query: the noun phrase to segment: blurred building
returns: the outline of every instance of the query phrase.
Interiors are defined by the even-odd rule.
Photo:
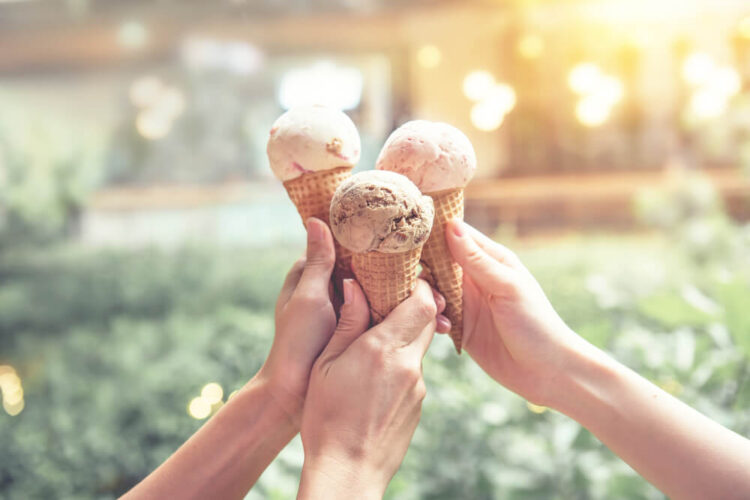
[[[447,121],[467,132],[477,151],[480,172],[468,192],[467,216],[488,230],[507,223],[523,234],[574,227],[634,227],[630,204],[638,189],[661,182],[664,167],[712,172],[736,217],[748,217],[746,181],[740,167],[750,164],[750,5],[744,2],[614,0],[529,2],[505,0],[483,1],[307,0],[287,1],[165,1],[70,0],[54,3],[32,1],[0,2],[0,99],[14,112],[63,123],[85,147],[93,141],[101,154],[96,173],[99,187],[82,215],[81,237],[90,243],[131,244],[175,242],[194,234],[240,242],[233,227],[243,224],[282,228],[257,233],[258,243],[298,238],[299,224],[279,185],[274,189],[264,152],[267,132],[274,119],[290,105],[317,102],[344,108],[357,123],[363,139],[362,168],[371,168],[381,144],[393,128],[412,117]]]

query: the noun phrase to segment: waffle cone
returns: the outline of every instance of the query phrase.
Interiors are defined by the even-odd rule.
[[[417,248],[403,253],[382,253],[378,252],[356,253],[352,254],[352,269],[369,302],[372,320],[374,324],[380,323],[388,313],[409,296],[415,287],[418,273],[417,273],[422,247]]]
[[[333,195],[340,184],[351,175],[352,167],[340,167],[334,169],[307,173],[299,177],[283,182],[289,196],[296,207],[304,224],[308,218],[313,217],[320,219],[330,226],[330,206]],[[334,237],[334,242],[336,254],[336,265],[334,271],[335,284],[341,291],[341,280],[352,277],[351,268],[351,251],[339,245]]]
[[[434,200],[435,217],[431,233],[428,240],[424,246],[421,258],[426,280],[443,295],[446,301],[446,307],[443,314],[451,321],[450,335],[459,354],[461,352],[463,327],[463,275],[461,267],[454,261],[447,245],[445,237],[445,223],[450,220],[456,218],[463,220],[464,212],[464,195],[463,188],[427,193]]]

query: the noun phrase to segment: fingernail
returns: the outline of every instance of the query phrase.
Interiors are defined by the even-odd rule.
[[[446,333],[450,332],[451,327],[451,323],[449,319],[441,314],[437,316],[436,321],[436,330],[440,333]]]
[[[454,220],[452,221],[451,222],[453,231],[456,236],[461,237],[465,236],[466,232],[463,222],[458,220]]]
[[[324,235],[322,225],[316,222],[313,222],[312,218],[308,218],[306,225],[308,232],[308,241],[320,241],[324,239]]]
[[[352,279],[344,279],[343,284],[344,304],[351,304],[353,300],[353,286]]]

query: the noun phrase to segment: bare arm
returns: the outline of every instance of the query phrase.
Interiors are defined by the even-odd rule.
[[[750,441],[718,424],[663,391],[587,342],[567,327],[554,310],[539,285],[515,254],[467,225],[451,221],[446,234],[450,249],[465,271],[464,296],[464,330],[465,348],[475,361],[494,379],[531,401],[557,409],[578,421],[655,486],[673,499],[750,499]]]
[[[578,359],[571,363],[560,392],[568,395],[554,403],[554,407],[581,423],[646,479],[673,499],[750,499],[750,441],[713,421],[672,396],[629,369],[600,352],[574,354]]]
[[[186,499],[220,498],[227,499],[243,497],[272,460],[297,432],[298,428],[283,409],[274,401],[267,383],[255,377],[212,418],[155,471],[122,498],[127,499],[165,498]]]
[[[328,341],[336,325],[335,313],[329,297],[328,289],[335,256],[332,238],[325,224],[315,218],[308,221],[308,241],[306,257],[298,261],[287,276],[277,302],[275,314],[276,332],[269,356],[256,376],[210,420],[163,464],[126,495],[125,499],[168,498],[172,499],[209,498],[242,498],[277,454],[299,430],[304,399],[313,363]]]

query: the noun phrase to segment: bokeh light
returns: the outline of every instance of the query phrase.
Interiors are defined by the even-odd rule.
[[[576,117],[580,123],[588,127],[595,127],[601,125],[606,122],[610,115],[611,111],[611,104],[610,102],[595,95],[592,95],[581,98],[576,107]]]
[[[465,96],[472,101],[480,101],[490,92],[495,85],[495,78],[490,72],[483,70],[475,70],[468,74],[464,79],[462,89]]]
[[[470,113],[470,118],[473,125],[478,129],[486,132],[493,131],[499,128],[503,122],[504,118],[503,112],[485,101],[481,101],[474,104]]]
[[[442,62],[442,53],[439,48],[434,45],[422,45],[417,52],[417,61],[419,65],[427,69],[435,68]]]
[[[737,70],[728,66],[727,66],[716,69],[707,84],[718,92],[723,94],[728,97],[736,95],[741,90],[741,78]]]
[[[619,102],[623,98],[624,92],[624,87],[622,82],[618,79],[616,77],[605,75],[599,81],[592,93],[594,95],[598,98],[613,105]]]
[[[541,414],[547,411],[548,409],[547,407],[534,404],[530,402],[527,402],[526,405],[529,410],[533,413],[537,414]]]
[[[133,50],[143,48],[148,41],[148,32],[145,26],[141,22],[135,21],[126,21],[120,27],[117,35],[118,43],[124,48]]]
[[[545,48],[544,39],[540,36],[536,34],[527,34],[520,39],[517,46],[518,53],[524,58],[529,59],[535,59],[541,56]]]
[[[222,387],[217,383],[207,383],[203,388],[201,392],[201,397],[210,405],[214,404],[221,401],[224,393]]]
[[[17,415],[25,408],[24,393],[20,378],[14,368],[9,365],[0,365],[0,392],[2,395],[3,407],[7,414],[13,417]]]
[[[139,134],[143,137],[150,140],[157,140],[163,138],[170,132],[172,125],[172,119],[169,114],[158,108],[151,108],[140,111],[137,115],[136,120],[136,128]]]
[[[727,105],[727,99],[725,95],[711,88],[702,88],[695,91],[690,100],[689,109],[697,119],[710,119],[719,117],[726,111]]]
[[[470,95],[482,95],[482,98],[471,107],[470,118],[472,123],[477,129],[487,132],[497,130],[502,124],[506,114],[512,110],[516,103],[516,95],[514,89],[509,85],[502,82],[494,83],[494,77],[489,75],[493,84],[489,87],[485,89],[485,85],[488,81],[487,76],[480,73],[476,75],[476,81],[469,85]],[[475,84],[477,88],[470,88]]]
[[[129,97],[132,104],[137,107],[142,108],[148,107],[155,104],[164,89],[164,84],[158,77],[151,75],[146,75],[135,80],[131,85],[129,91]]]
[[[164,113],[174,118],[180,115],[184,112],[186,104],[184,94],[180,89],[173,87],[169,87],[164,89],[155,105],[159,108],[163,110]]]
[[[579,64],[572,68],[568,76],[568,85],[572,91],[580,95],[584,95],[593,92],[600,83],[603,76],[602,72],[598,66],[592,63],[585,62]]]
[[[198,396],[191,400],[188,406],[188,413],[192,418],[200,420],[207,418],[211,413],[212,409],[210,403],[202,397]]]
[[[3,407],[7,414],[11,416],[16,416],[21,413],[25,407],[25,400],[21,399],[14,403],[3,400]]]
[[[707,81],[715,67],[715,63],[711,56],[702,52],[694,52],[685,58],[682,68],[682,73],[683,77],[688,84],[695,86],[701,85]]]

